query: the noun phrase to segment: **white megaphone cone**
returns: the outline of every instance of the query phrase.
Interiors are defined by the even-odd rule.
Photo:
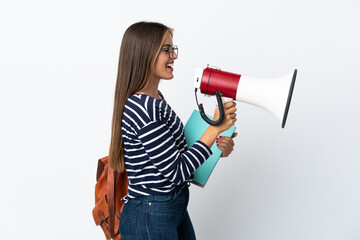
[[[297,73],[296,68],[293,73],[279,78],[255,78],[227,72],[208,67],[204,69],[197,68],[195,72],[194,86],[196,92],[199,88],[201,93],[208,95],[215,95],[217,98],[220,111],[220,119],[217,121],[213,121],[207,118],[202,106],[202,104],[198,104],[201,116],[203,117],[205,121],[212,125],[216,125],[220,124],[222,120],[221,117],[222,105],[221,98],[223,97],[257,106],[266,110],[273,114],[281,123],[282,128],[284,128],[286,122]]]

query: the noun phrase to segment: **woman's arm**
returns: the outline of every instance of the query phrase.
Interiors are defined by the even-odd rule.
[[[143,126],[141,129],[137,130],[137,135],[146,153],[144,158],[149,158],[153,164],[162,175],[175,185],[179,185],[188,180],[194,171],[205,161],[210,157],[212,153],[210,148],[207,145],[200,141],[196,141],[190,148],[183,152],[178,149],[174,137],[166,124],[161,121],[152,121]],[[138,165],[142,163],[139,159],[139,162],[132,163],[134,165]],[[163,184],[160,181],[159,184]]]

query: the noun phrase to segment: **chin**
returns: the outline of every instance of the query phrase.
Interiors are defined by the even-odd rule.
[[[170,75],[172,76],[166,76],[165,78],[165,76],[161,79],[166,80],[170,80],[174,78],[174,75]]]

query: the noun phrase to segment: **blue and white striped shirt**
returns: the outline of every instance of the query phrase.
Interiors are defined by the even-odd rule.
[[[127,101],[123,112],[122,127],[122,133],[124,145],[125,165],[129,181],[128,190],[128,195],[121,200],[125,202],[132,198],[157,194],[171,193],[184,186],[189,180],[194,172],[212,153],[209,147],[199,140],[192,146],[188,150],[184,133],[184,126],[179,118],[164,99],[160,100],[146,95],[138,94],[133,94]]]

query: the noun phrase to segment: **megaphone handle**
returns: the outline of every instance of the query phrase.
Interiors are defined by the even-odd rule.
[[[231,98],[225,97],[221,97],[222,101],[222,104],[232,101],[234,100]],[[216,101],[216,106],[218,106],[218,101]]]
[[[209,124],[215,126],[220,125],[222,122],[224,118],[224,111],[221,96],[222,96],[221,92],[216,91],[214,92],[216,97],[219,108],[219,119],[215,121],[208,118],[206,115],[202,104],[200,104],[198,105],[201,117]]]

